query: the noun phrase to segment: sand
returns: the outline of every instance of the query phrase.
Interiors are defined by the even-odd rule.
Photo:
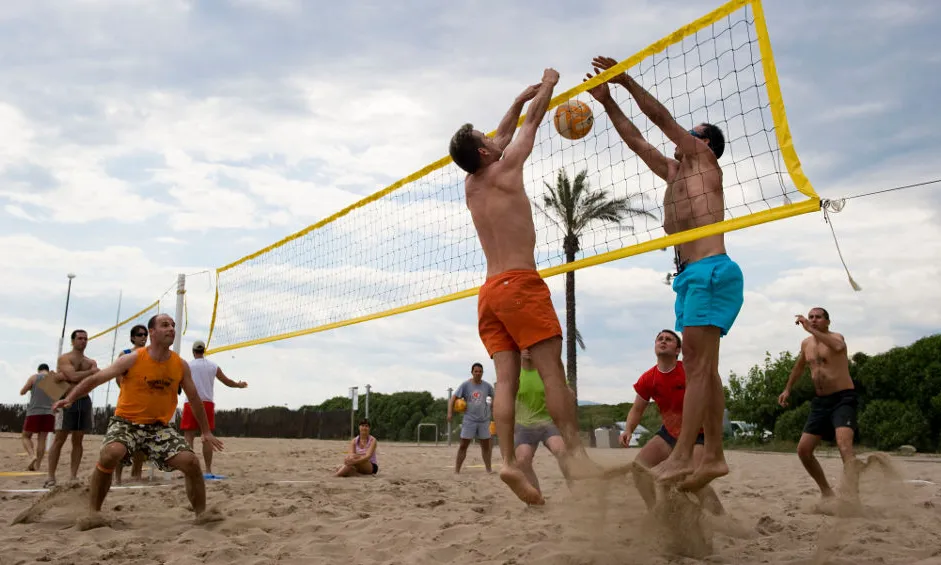
[[[460,477],[451,472],[455,448],[381,443],[378,477],[332,478],[346,446],[345,442],[225,438],[227,452],[215,456],[214,471],[227,479],[207,482],[208,502],[225,516],[225,520],[196,527],[180,478],[163,479],[161,472],[143,488],[112,490],[102,509],[111,526],[79,532],[75,524],[85,513],[87,488],[80,484],[54,496],[40,492],[0,493],[0,563],[194,563],[223,564],[300,563],[395,564],[469,563],[520,564],[728,563],[941,564],[941,459],[920,456],[890,458],[901,479],[889,480],[873,465],[860,479],[860,516],[825,515],[817,508],[818,492],[795,455],[728,451],[731,475],[713,482],[730,516],[727,522],[710,519],[684,496],[667,496],[654,512],[647,512],[628,475],[606,483],[583,483],[571,492],[545,448],[538,451],[535,466],[548,504],[543,508],[528,508],[518,502],[496,476],[484,473],[478,447],[472,446]],[[28,462],[16,435],[0,433],[0,490],[39,489],[44,475],[8,476],[10,472],[25,471]],[[590,449],[590,455],[607,466],[631,461],[639,449]],[[88,477],[101,437],[87,437],[81,477]],[[834,451],[820,453],[824,469],[834,483],[843,469]],[[59,485],[67,483],[68,445],[59,470]],[[703,560],[675,555],[668,550],[708,553]],[[25,523],[11,524],[17,516],[27,514]]]

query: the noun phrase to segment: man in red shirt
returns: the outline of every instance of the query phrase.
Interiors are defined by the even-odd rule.
[[[656,364],[642,375],[634,385],[637,395],[627,418],[625,430],[620,437],[620,442],[624,447],[628,447],[632,434],[639,424],[646,408],[651,400],[656,403],[660,411],[663,424],[657,432],[644,446],[634,459],[635,467],[633,473],[636,485],[648,508],[652,509],[656,501],[655,485],[652,477],[635,466],[640,465],[646,469],[651,469],[668,458],[674,447],[682,426],[682,414],[686,385],[686,374],[682,363],[679,359],[682,345],[681,338],[673,331],[664,328],[655,338]],[[717,515],[723,514],[724,510],[714,490],[708,485],[696,492],[705,510]],[[703,449],[704,437],[701,429],[694,450],[694,466],[698,465]]]

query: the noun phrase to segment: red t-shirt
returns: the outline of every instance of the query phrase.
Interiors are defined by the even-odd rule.
[[[675,367],[668,373],[662,373],[656,365],[641,375],[634,387],[637,394],[646,401],[652,400],[658,405],[665,428],[674,438],[678,437],[682,426],[682,415],[686,384],[686,375],[682,361],[678,361]]]

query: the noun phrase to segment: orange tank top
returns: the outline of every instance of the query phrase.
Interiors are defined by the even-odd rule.
[[[170,351],[170,358],[162,362],[155,361],[148,353],[148,347],[136,349],[137,359],[123,378],[116,408],[115,415],[138,424],[161,423],[167,426],[177,410],[178,391],[183,375],[183,361],[176,352]]]

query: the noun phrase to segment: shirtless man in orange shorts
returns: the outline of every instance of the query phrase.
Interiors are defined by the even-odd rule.
[[[463,125],[451,138],[449,152],[455,163],[468,173],[465,182],[466,198],[487,263],[487,280],[479,291],[478,314],[479,335],[494,362],[497,378],[493,411],[503,464],[499,476],[520,499],[529,504],[545,504],[542,495],[528,480],[516,461],[514,445],[515,402],[518,390],[521,364],[520,350],[529,349],[534,366],[544,381],[547,410],[566,443],[566,470],[585,476],[594,465],[589,461],[579,438],[573,394],[567,386],[561,356],[562,332],[547,286],[537,271],[534,258],[535,234],[531,205],[524,189],[523,166],[532,151],[536,132],[545,114],[559,75],[554,69],[546,69],[541,82],[526,88],[516,99],[500,123],[492,140],[469,124]],[[524,104],[532,99],[529,111],[515,139],[513,135]]]

